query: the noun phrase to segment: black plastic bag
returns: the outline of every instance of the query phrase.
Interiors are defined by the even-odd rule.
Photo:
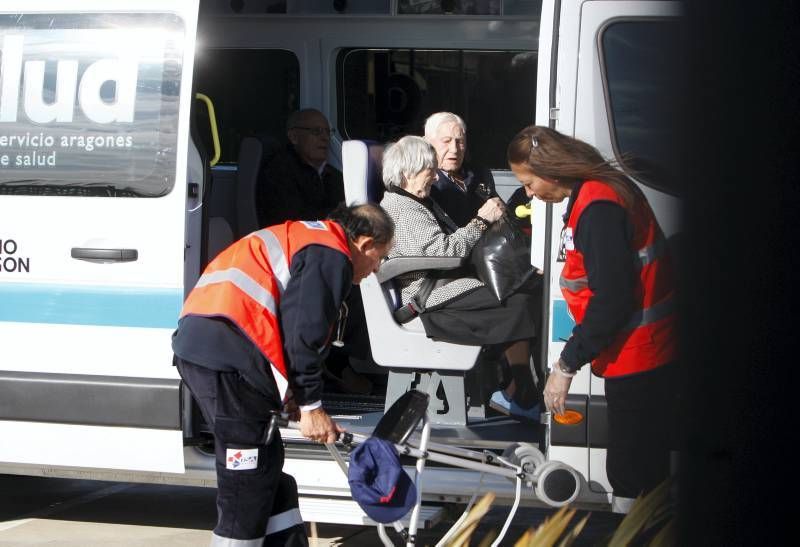
[[[475,270],[477,276],[494,294],[498,301],[502,302],[530,278],[535,271],[531,263],[529,245],[525,234],[504,214],[500,219],[490,225],[472,249],[470,260]]]

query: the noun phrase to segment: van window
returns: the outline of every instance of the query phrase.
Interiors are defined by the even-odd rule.
[[[261,0],[255,1],[249,0],[202,0],[200,7],[201,13],[222,14],[312,14],[316,15],[361,14],[391,14],[390,0]]]
[[[0,194],[108,196],[117,197],[156,197],[168,194],[174,186],[179,102],[183,52],[183,22],[172,14],[120,14],[54,15],[36,14],[32,15],[0,15],[0,44],[2,51],[2,86],[0,90]]]
[[[426,117],[438,111],[452,111],[464,119],[468,128],[468,161],[480,166],[497,169],[508,169],[505,159],[506,145],[517,131],[534,120],[537,58],[535,51],[502,51],[383,49],[351,49],[341,51],[337,60],[338,110],[338,131],[347,138],[369,139],[383,142],[393,140],[407,134],[422,134]]]
[[[605,89],[610,113],[615,153],[622,166],[629,169],[638,181],[674,194],[678,190],[680,154],[678,150],[681,134],[678,124],[682,117],[680,101],[683,96],[682,64],[684,59],[678,25],[676,21],[630,20],[614,22],[605,28],[601,36],[601,54],[604,64]]]
[[[541,0],[398,0],[398,13],[403,14],[491,15],[514,15],[527,14],[538,15],[541,11]]]
[[[285,141],[287,115],[299,108],[299,61],[292,52],[284,50],[270,50],[212,49],[199,52],[196,62],[194,91],[208,95],[213,101],[220,139],[221,153],[220,163],[237,163],[240,141],[245,137],[266,135],[280,141]],[[208,151],[213,151],[210,132],[207,128],[207,114],[195,116],[200,128],[198,132]]]

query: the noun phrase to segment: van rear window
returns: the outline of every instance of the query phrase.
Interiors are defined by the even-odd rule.
[[[685,55],[680,37],[680,29],[678,21],[634,19],[617,21],[606,27],[601,36],[601,51],[604,67],[606,97],[610,107],[614,151],[621,164],[639,181],[670,193],[679,193],[681,155],[679,145],[683,136],[680,123],[683,118],[681,100],[684,95]]]
[[[53,15],[35,14],[31,15],[0,15],[0,66],[3,70],[0,85],[0,194],[133,197],[156,197],[168,194],[175,185],[179,99],[183,52],[184,28],[182,21],[173,14],[123,14]]]
[[[473,165],[495,169],[508,169],[505,157],[506,146],[517,131],[534,120],[538,53],[534,51],[439,50],[401,49],[351,49],[340,52],[337,61],[338,98],[338,129],[346,138],[391,141],[408,134],[422,135],[426,117],[438,111],[451,111],[461,116],[467,124],[467,157]]]

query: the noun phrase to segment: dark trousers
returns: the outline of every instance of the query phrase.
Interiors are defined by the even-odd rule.
[[[238,373],[215,371],[177,358],[176,363],[179,373],[198,404],[205,419],[212,429],[215,439],[218,520],[214,532],[215,536],[229,539],[263,541],[263,545],[307,545],[307,538],[298,507],[297,484],[292,477],[282,472],[284,451],[279,432],[276,432],[271,443],[266,445],[266,434],[271,410],[276,410],[280,403],[261,394],[244,381]]]
[[[653,489],[670,475],[670,452],[674,447],[677,406],[677,364],[668,364],[649,371],[619,378],[605,378],[605,390],[608,408],[608,445],[606,466],[608,478],[616,496],[634,498]]]

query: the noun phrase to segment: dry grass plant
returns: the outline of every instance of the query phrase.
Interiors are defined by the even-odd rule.
[[[649,493],[636,499],[629,512],[619,524],[613,534],[602,544],[608,547],[626,547],[630,545],[645,545],[651,547],[668,547],[676,544],[675,525],[672,503],[670,497],[670,481],[667,480]],[[576,509],[562,507],[535,528],[531,527],[514,543],[514,547],[568,547],[572,546],[584,528],[591,514],[587,514],[568,530],[570,524],[576,513]],[[468,547],[471,539],[481,520],[489,510],[495,498],[494,494],[489,492],[480,499],[470,511],[453,537],[447,544],[448,547]],[[492,529],[480,542],[478,547],[488,547],[496,537],[497,531]]]

